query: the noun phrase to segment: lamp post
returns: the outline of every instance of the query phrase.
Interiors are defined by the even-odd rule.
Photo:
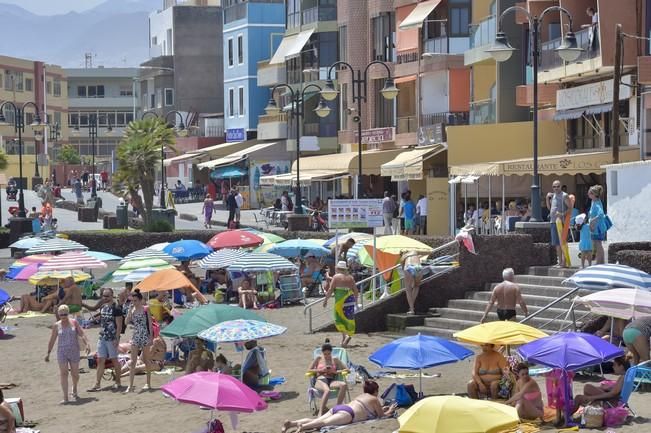
[[[303,214],[302,195],[300,181],[300,117],[304,117],[305,113],[305,107],[303,106],[305,102],[305,93],[307,89],[314,88],[321,92],[322,88],[315,84],[309,84],[300,91],[294,91],[290,85],[284,83],[276,85],[272,88],[271,95],[267,106],[265,110],[268,115],[278,114],[280,110],[273,97],[274,93],[277,89],[284,88],[289,91],[291,99],[291,107],[290,112],[296,123],[296,183],[297,187],[296,192],[296,204],[294,207],[294,214]],[[322,97],[314,111],[320,117],[324,117],[328,115],[330,111]]]
[[[389,66],[384,62],[376,60],[369,63],[362,72],[362,69],[356,71],[349,63],[342,61],[338,61],[329,66],[325,88],[321,92],[322,97],[328,101],[334,100],[340,92],[334,88],[332,78],[332,72],[334,68],[341,65],[346,67],[351,71],[352,83],[352,96],[353,102],[357,102],[357,114],[352,120],[357,123],[358,141],[358,168],[357,197],[362,197],[362,138],[361,107],[362,101],[367,102],[367,93],[368,71],[371,66],[375,64],[381,64],[387,71],[388,77],[386,78],[384,87],[380,92],[385,99],[392,100],[397,96],[399,92],[394,83]],[[326,105],[323,110],[326,116],[330,110]]]
[[[31,126],[35,133],[35,135],[42,133],[43,127],[37,105],[32,102],[25,102],[20,108],[10,101],[0,104],[0,125],[8,125],[4,115],[4,110],[7,106],[13,109],[14,117],[13,123],[15,131],[18,135],[19,163],[19,203],[18,218],[26,218],[23,185],[22,151],[23,147],[22,134],[25,129],[25,121],[24,123],[25,109],[29,106],[34,107],[35,113]]]
[[[185,118],[186,122],[184,123],[183,115],[177,110],[173,110],[167,113],[166,113],[164,117],[168,124],[170,123],[170,115],[178,116],[180,120],[178,124],[175,129],[178,136],[183,136],[187,135],[187,131],[185,127],[185,123],[187,123],[187,117]],[[164,187],[165,183],[165,168],[164,166],[165,152],[164,146],[161,146],[161,178],[160,201],[160,209],[165,209],[166,208]],[[152,111],[147,111],[142,114],[141,119],[144,119],[148,116],[155,118],[161,118],[156,112]]]
[[[49,141],[53,144],[52,147],[52,165],[56,160],[56,150],[57,152],[56,145],[61,137],[60,129],[60,124],[57,122],[52,125],[48,125],[48,137]],[[65,178],[65,172],[64,175]]]
[[[502,30],[502,20],[506,14],[517,11],[524,14],[528,18],[530,43],[532,49],[533,81],[533,177],[531,189],[532,216],[531,221],[542,221],[541,206],[541,199],[538,169],[538,68],[541,51],[540,28],[546,15],[551,12],[560,12],[566,15],[569,21],[569,29],[560,46],[554,49],[565,62],[573,62],[578,58],[583,50],[578,47],[575,35],[572,31],[572,16],[566,9],[559,6],[551,6],[542,11],[540,16],[534,16],[526,9],[520,6],[511,6],[503,11],[499,18],[498,29],[493,46],[487,50],[497,62],[507,61],[515,50],[510,44],[506,35]]]
[[[89,123],[87,127],[89,132],[89,136],[91,144],[91,155],[92,159],[91,163],[92,167],[92,175],[91,198],[97,198],[96,181],[95,175],[96,169],[95,165],[96,143],[98,131],[98,127],[97,114],[89,114]],[[112,133],[112,127],[110,117],[107,116],[107,124],[106,133],[107,135]],[[73,135],[78,136],[80,132],[79,129],[79,125],[76,125],[73,131]]]

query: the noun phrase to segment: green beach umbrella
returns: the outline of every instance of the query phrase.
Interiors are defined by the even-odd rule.
[[[281,236],[270,233],[263,232],[255,229],[242,229],[244,230],[254,234],[263,238],[264,240],[263,246],[264,245],[271,243],[280,243],[286,240]]]
[[[200,332],[222,322],[241,319],[246,320],[254,320],[266,322],[265,319],[250,310],[246,310],[239,307],[222,304],[208,304],[190,310],[180,316],[175,318],[171,324],[161,330],[161,334],[166,337],[173,338],[178,337],[182,338],[195,336]]]
[[[171,269],[175,268],[166,261],[162,259],[133,259],[126,262],[119,266],[117,270],[113,274],[114,276],[125,275],[130,273],[131,271],[142,268],[155,268],[156,270]]]

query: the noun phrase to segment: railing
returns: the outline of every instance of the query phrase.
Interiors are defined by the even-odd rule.
[[[469,112],[441,112],[435,113],[425,114],[421,115],[421,126],[428,126],[437,124],[456,125],[467,125],[469,122]]]
[[[228,23],[246,18],[247,12],[247,3],[238,3],[224,9],[224,24],[228,24]]]
[[[542,43],[541,52],[540,70],[548,70],[563,66],[565,63],[555,50],[561,45],[563,38],[558,38]],[[580,30],[575,33],[577,44],[583,50],[577,59],[572,63],[578,63],[595,58],[600,56],[600,47],[598,37],[593,46],[590,46],[590,28]]]
[[[261,123],[284,122],[288,122],[288,114],[286,113],[281,112],[281,113],[270,115],[262,115],[258,117],[258,122]]]
[[[475,101],[471,102],[470,107],[470,124],[480,124],[495,123],[496,119],[496,101],[493,99],[486,99],[488,100]]]
[[[316,7],[309,8],[302,11],[302,23],[303,25],[312,23],[316,22],[329,21],[337,21],[337,12],[335,7],[330,7],[318,6]]]
[[[418,124],[416,116],[408,116],[404,117],[397,117],[397,126],[396,133],[400,134],[405,133],[414,133],[418,131]]]
[[[404,277],[402,275],[398,278],[389,282],[385,282],[382,275],[387,272],[392,271],[402,266],[400,263],[394,266],[383,270],[369,277],[363,279],[356,283],[359,293],[358,307],[357,312],[362,311],[381,300],[386,299],[386,296],[376,297],[374,292],[371,299],[365,301],[365,293],[363,289],[368,286],[374,291],[384,291],[385,287],[390,287],[397,282],[401,282]],[[319,318],[328,317],[328,321],[332,322],[332,310],[323,309],[313,313],[313,308],[317,305],[321,304],[325,298],[321,297],[305,305],[304,309],[304,313],[308,318],[308,332],[313,333],[315,328],[314,321]],[[449,272],[458,266],[448,266],[432,274],[421,280],[420,286],[436,278]],[[454,240],[445,244],[433,249],[430,255],[444,250],[448,248],[459,244]],[[395,296],[404,290],[401,286],[401,289],[389,295],[389,297]],[[378,280],[380,280],[380,285],[372,284]],[[457,259],[458,253],[450,256]]]
[[[397,55],[397,64],[400,64],[413,62],[417,62],[420,55],[418,49],[410,49],[412,50],[407,50],[399,52]]]
[[[567,311],[563,310],[555,316],[549,319],[541,325],[537,325],[536,327],[541,330],[547,329],[556,332],[562,332],[571,328],[572,331],[576,331],[578,327],[577,323],[582,323],[585,319],[594,314],[590,311],[583,312],[579,317],[577,317],[573,302],[571,306]],[[577,287],[564,294],[518,322],[524,324],[539,316],[546,311],[565,300],[578,293],[581,288]],[[550,325],[558,324],[560,321],[560,325],[557,331],[555,329],[547,328]],[[567,320],[569,316],[572,320]]]
[[[423,52],[426,53],[451,54],[463,54],[470,46],[470,37],[455,37],[443,36],[426,40],[423,45]]]
[[[490,16],[485,18],[478,23],[471,26],[470,35],[470,49],[490,45],[494,42],[496,33],[496,16]]]
[[[204,136],[207,137],[222,137],[225,135],[223,126],[206,126],[204,132]]]

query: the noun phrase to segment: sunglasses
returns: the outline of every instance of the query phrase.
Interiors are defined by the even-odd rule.
[[[59,317],[66,317],[70,314],[66,313],[61,313],[60,312]]]

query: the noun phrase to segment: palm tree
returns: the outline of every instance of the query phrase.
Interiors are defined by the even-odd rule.
[[[161,152],[161,146],[176,151],[175,144],[175,137],[173,131],[163,119],[157,118],[148,118],[130,122],[117,149],[118,170],[116,174],[117,180],[136,190],[140,187],[143,194],[144,208],[142,214],[145,225],[150,224],[153,203],[155,174],[160,164]]]

